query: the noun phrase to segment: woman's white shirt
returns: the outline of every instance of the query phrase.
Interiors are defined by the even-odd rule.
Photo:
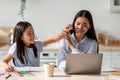
[[[85,54],[97,53],[97,49],[98,45],[97,41],[89,38],[86,36],[79,42],[78,43],[75,37],[73,33],[72,35],[71,33],[70,38],[72,42],[75,46],[75,49],[73,50],[72,51],[68,45],[67,41],[65,39],[61,39],[59,45],[60,43],[60,46],[57,58],[56,63],[57,66],[61,67],[65,67],[66,63],[66,54],[83,54],[87,53]]]

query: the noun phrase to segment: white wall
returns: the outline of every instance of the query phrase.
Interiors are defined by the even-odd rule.
[[[41,36],[43,38],[49,37],[61,31],[65,25],[66,26],[69,23],[71,23],[75,15],[79,10],[84,9],[89,9],[93,16],[95,28],[98,29],[96,30],[101,29],[98,31],[104,31],[115,37],[120,39],[120,35],[116,35],[116,34],[120,34],[120,13],[111,13],[109,9],[109,0],[27,0],[25,14],[24,13],[25,19],[22,19],[19,15],[18,17],[18,13],[20,5],[20,0],[0,0],[0,26],[12,26],[14,27],[18,21],[23,20],[29,21],[33,26],[35,30],[35,32],[37,36]]]

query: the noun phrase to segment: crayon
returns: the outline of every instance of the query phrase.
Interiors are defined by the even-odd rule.
[[[23,75],[19,72],[18,71],[14,71],[14,72],[17,76],[22,77]]]

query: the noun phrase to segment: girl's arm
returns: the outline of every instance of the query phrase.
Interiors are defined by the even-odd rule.
[[[52,43],[57,41],[57,40],[61,39],[63,35],[62,32],[50,38],[45,39],[43,42],[45,46]]]
[[[63,37],[65,33],[69,33],[69,30],[72,29],[72,25],[70,24],[68,24],[61,33],[58,34],[50,38],[46,39],[43,41],[44,45],[45,46],[54,42],[55,42]]]
[[[3,69],[4,68],[5,71],[10,72],[14,71],[14,68],[7,63],[14,57],[10,54],[8,54],[0,61],[0,65]]]

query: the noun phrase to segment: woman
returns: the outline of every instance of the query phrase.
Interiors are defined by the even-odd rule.
[[[82,10],[78,12],[74,18],[72,25],[70,24],[67,26],[66,27],[64,30],[64,39],[61,39],[60,41],[60,45],[59,52],[57,58],[57,62],[56,62],[58,67],[67,67],[65,66],[66,64],[66,54],[78,54],[76,53],[80,54],[78,53],[85,54],[98,53],[98,43],[95,32],[93,21],[92,16],[90,12],[86,10]]]

